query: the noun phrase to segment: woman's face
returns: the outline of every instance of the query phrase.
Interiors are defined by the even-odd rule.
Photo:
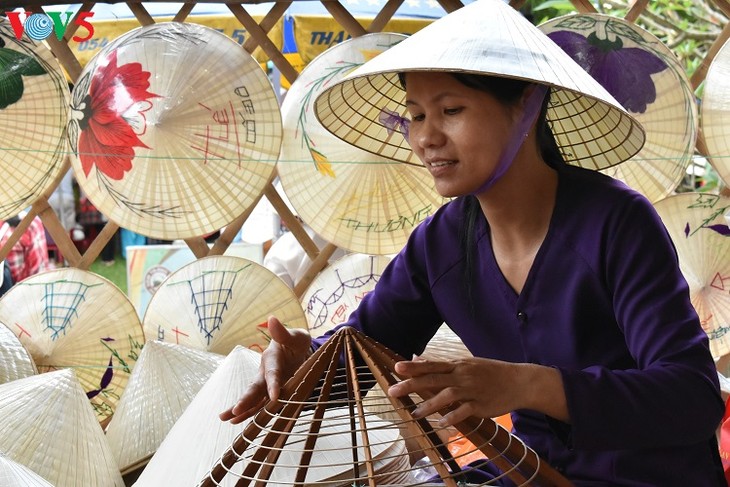
[[[409,127],[409,143],[416,154],[428,169],[435,180],[436,189],[443,197],[455,197],[471,193],[480,188],[493,172],[515,125],[515,108],[500,102],[489,93],[465,86],[450,74],[434,72],[411,72],[406,74],[406,103],[411,119]]]

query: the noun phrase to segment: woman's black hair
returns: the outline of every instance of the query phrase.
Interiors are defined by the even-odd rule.
[[[525,90],[531,83],[523,80],[466,73],[450,73],[462,84],[470,88],[486,92],[490,94],[507,105],[516,104],[521,98]],[[465,277],[464,281],[472,313],[474,313],[471,283],[473,278],[475,241],[474,233],[476,224],[481,214],[481,209],[477,198],[471,194],[465,197],[465,208],[464,219],[460,228],[460,240],[465,256]],[[565,164],[564,160],[554,137],[547,118],[547,111],[550,101],[550,91],[548,90],[542,105],[536,124],[536,135],[538,147],[543,160],[549,166],[556,169]],[[398,78],[402,87],[406,86],[404,73],[399,73]]]

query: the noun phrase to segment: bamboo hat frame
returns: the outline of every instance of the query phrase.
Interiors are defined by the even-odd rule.
[[[305,485],[315,450],[319,450],[327,410],[338,405],[349,409],[350,443],[346,448],[349,455],[347,475],[338,477],[338,485],[366,485],[374,487],[399,474],[408,475],[412,470],[408,463],[405,471],[392,470],[385,472],[377,471],[377,435],[370,436],[372,431],[389,427],[407,431],[406,440],[415,440],[426,458],[446,486],[454,487],[475,471],[460,466],[438,434],[438,428],[427,418],[415,419],[411,413],[419,401],[426,399],[413,395],[401,398],[374,396],[373,400],[390,402],[392,410],[398,414],[401,421],[384,426],[380,417],[369,412],[368,397],[362,393],[376,384],[385,389],[403,379],[394,372],[395,363],[403,359],[377,342],[349,327],[342,327],[306,361],[283,387],[278,401],[269,401],[252,419],[198,486],[237,485],[271,485],[279,469],[294,471],[295,481],[288,484]],[[540,459],[534,451],[493,421],[470,418],[455,426],[486,458],[479,467],[496,469],[501,472],[498,478],[508,478],[518,485],[530,485],[533,481],[540,485],[566,486],[573,485]],[[296,427],[305,434],[292,434]],[[280,461],[285,453],[290,462]],[[399,464],[393,461],[391,465],[396,469]],[[405,485],[415,485],[419,483],[410,481]]]

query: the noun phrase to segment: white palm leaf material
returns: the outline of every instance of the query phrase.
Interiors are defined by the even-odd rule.
[[[701,193],[683,193],[665,198],[654,205],[670,234],[678,253],[680,268],[689,285],[691,301],[699,316],[702,326],[709,338],[712,355],[716,361],[730,352],[730,232],[726,215],[730,214],[730,198],[717,195]]]
[[[7,325],[0,321],[0,384],[33,375],[37,373],[36,367],[30,354],[18,338]],[[14,324],[10,326],[18,326]]]
[[[26,467],[8,458],[4,453],[0,452],[0,484],[4,487],[54,487],[50,483],[34,472]]]
[[[107,421],[113,413],[144,343],[143,330],[136,310],[124,293],[113,283],[94,273],[73,268],[63,268],[36,274],[15,285],[0,300],[0,322],[12,324],[10,328],[29,352],[41,373],[64,368],[73,368],[101,423]]]
[[[243,426],[221,421],[217,415],[234,405],[247,389],[250,383],[257,375],[261,358],[260,354],[239,345],[231,351],[203,386],[172,428],[135,483],[134,487],[193,486],[203,477],[210,467],[241,432]]]
[[[395,364],[404,359],[351,327],[342,327],[309,357],[284,385],[278,399],[267,402],[248,422],[243,431],[199,483],[198,487],[245,485],[355,486],[402,485],[420,485],[411,478],[413,471],[401,439],[415,441],[417,458],[422,458],[446,486],[453,487],[475,480],[473,466],[461,467],[439,434],[445,429],[438,426],[437,417],[416,419],[411,413],[421,401],[430,398],[413,395],[402,397],[369,397],[363,393],[377,384],[383,390],[403,379],[395,371]],[[572,484],[541,460],[533,450],[491,420],[470,417],[454,427],[475,446],[469,453],[480,452],[485,456],[479,466],[489,466],[502,472],[501,479],[508,478],[518,485],[542,485],[567,486]],[[390,403],[390,411],[395,411],[399,420],[389,421],[372,412],[373,401]],[[458,407],[456,403],[447,409]]]
[[[705,78],[700,111],[700,123],[701,131],[712,167],[726,185],[730,185],[730,136],[727,129],[730,119],[730,59],[730,43],[725,42],[715,56],[710,65]]]
[[[304,310],[309,330],[313,336],[322,335],[347,319],[367,293],[373,290],[383,271],[390,261],[389,257],[383,256],[360,254],[348,254],[329,265],[321,271],[308,287],[301,297],[301,304]]]
[[[291,87],[282,105],[284,139],[277,168],[285,193],[301,218],[326,240],[352,252],[375,254],[397,253],[403,246],[414,227],[446,201],[435,191],[432,177],[423,166],[402,164],[352,146],[329,133],[317,120],[314,113],[314,101],[317,95],[364,63],[403,40],[407,36],[391,33],[370,33],[332,46],[308,64]]]
[[[76,487],[83,486],[106,487],[125,487],[122,478],[100,425],[73,370],[66,369],[37,375],[0,385],[0,415],[3,433],[0,437],[0,448],[10,459],[27,467],[57,487]]]
[[[187,264],[167,277],[152,297],[146,310],[143,322],[147,340],[155,340],[170,342],[226,355],[238,344],[262,352],[270,342],[266,323],[269,316],[274,315],[290,328],[307,328],[304,313],[294,292],[272,272],[260,265],[247,259],[231,256],[209,256]]]
[[[693,155],[698,129],[698,111],[694,91],[683,67],[673,52],[660,39],[636,24],[615,16],[591,13],[558,17],[540,25],[540,29],[544,32],[604,87],[645,129],[646,141],[642,149],[625,163],[601,171],[621,180],[654,202],[674,192],[684,176]]]
[[[469,358],[474,356],[465,346],[459,336],[454,333],[448,325],[444,323],[437,330],[435,334],[428,343],[424,351],[422,352],[421,357],[434,360],[451,361],[462,358]]]
[[[281,145],[281,115],[277,98],[270,81],[256,60],[234,40],[217,30],[197,24],[177,22],[160,22],[129,31],[103,47],[84,68],[73,90],[68,131],[74,169],[80,185],[97,208],[120,226],[150,237],[165,239],[181,239],[203,235],[220,229],[242,214],[256,199],[273,176]]]
[[[69,110],[69,91],[68,84],[58,61],[44,42],[34,40],[27,35],[18,40],[8,18],[2,17],[0,21],[0,132],[2,139],[0,150],[0,172],[3,176],[0,186],[0,221],[14,216],[32,204],[52,187],[64,168],[67,154],[66,127]],[[28,35],[37,28],[45,28],[31,15],[24,24]]]
[[[114,414],[106,429],[106,436],[113,454],[122,473],[126,474],[145,464],[156,450],[182,413],[222,361],[224,356],[166,342],[150,341],[145,344]]]

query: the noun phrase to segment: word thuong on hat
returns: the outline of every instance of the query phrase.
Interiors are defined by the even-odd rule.
[[[273,173],[281,144],[281,118],[278,102],[269,79],[252,56],[224,34],[197,24],[170,22],[142,27],[129,32],[110,43],[95,56],[83,71],[73,90],[71,118],[68,127],[73,166],[80,185],[98,209],[119,225],[149,237],[167,239],[188,238],[214,232],[238,217],[260,194]]]

